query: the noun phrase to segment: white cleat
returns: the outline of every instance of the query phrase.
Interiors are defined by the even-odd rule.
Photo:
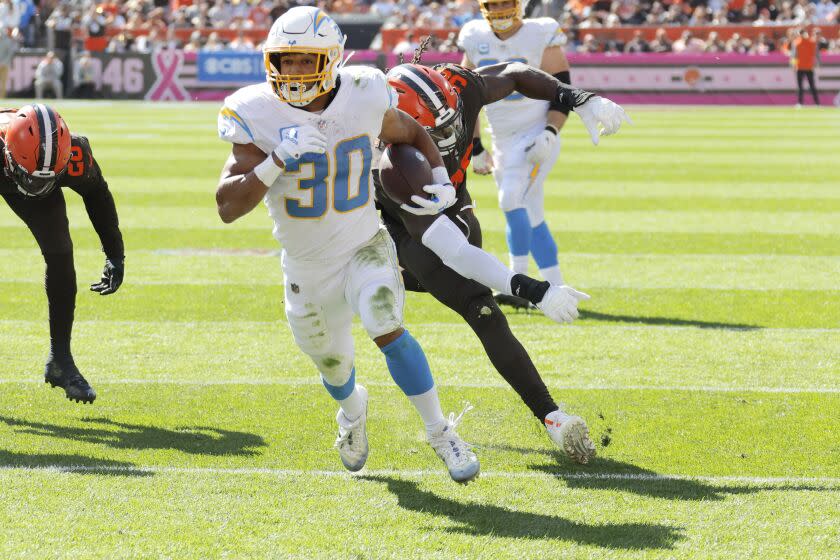
[[[459,483],[467,483],[476,478],[480,470],[480,464],[478,458],[472,451],[470,445],[463,441],[455,430],[465,413],[473,407],[468,405],[456,419],[452,412],[448,420],[436,431],[428,435],[428,441],[437,454],[444,462],[452,479]]]
[[[571,416],[558,410],[547,415],[544,421],[549,436],[555,444],[561,448],[572,461],[582,464],[587,464],[595,457],[596,453],[595,447],[589,436],[589,430],[585,421],[580,416]]]
[[[365,465],[369,451],[366,430],[366,423],[368,392],[363,386],[357,384],[356,388],[361,394],[365,403],[364,411],[361,416],[353,421],[347,419],[342,409],[338,411],[336,418],[339,427],[338,436],[334,445],[338,450],[342,462],[347,469],[352,472],[359,471]]]

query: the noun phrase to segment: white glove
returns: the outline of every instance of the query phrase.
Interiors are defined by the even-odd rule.
[[[407,212],[417,215],[437,215],[454,204],[456,200],[456,190],[450,182],[445,184],[432,184],[424,186],[423,190],[432,195],[431,199],[416,195],[411,196],[411,201],[419,207],[415,207],[407,204],[402,204],[401,208]]]
[[[549,158],[558,139],[557,134],[547,129],[541,132],[525,150],[527,154],[527,161],[532,165],[540,165]]]
[[[488,150],[485,149],[481,154],[472,156],[472,164],[474,172],[480,175],[489,175],[493,170],[493,160]]]
[[[309,125],[303,125],[303,126],[286,129],[282,132],[282,140],[276,147],[273,152],[287,166],[291,163],[301,158],[305,153],[316,153],[321,154],[325,153],[327,141],[326,136],[314,127]]]
[[[632,125],[632,122],[622,107],[610,100],[599,96],[593,96],[583,104],[573,109],[580,117],[590,134],[592,143],[598,145],[600,137],[617,133],[623,120]]]
[[[579,316],[577,306],[579,301],[590,299],[590,296],[582,292],[576,290],[566,285],[558,286],[552,285],[537,306],[548,317],[558,323],[570,323]]]

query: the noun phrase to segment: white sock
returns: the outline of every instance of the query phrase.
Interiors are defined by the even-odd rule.
[[[352,393],[346,398],[338,402],[346,419],[352,422],[359,418],[365,412],[365,401],[361,394],[357,384],[354,388]]]
[[[424,393],[417,395],[409,396],[408,398],[420,414],[426,427],[427,433],[431,433],[439,426],[446,421],[442,411],[437,391],[435,386]]]
[[[517,256],[510,254],[510,266],[513,271],[518,274],[527,274],[528,270],[529,262],[529,255]]]
[[[539,271],[544,280],[548,281],[551,285],[563,285],[564,283],[563,277],[558,264],[556,265],[548,268],[543,268],[539,269]]]

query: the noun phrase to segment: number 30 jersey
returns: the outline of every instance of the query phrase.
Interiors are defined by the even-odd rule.
[[[379,219],[374,204],[374,190],[371,176],[372,156],[386,110],[397,106],[396,95],[381,71],[369,67],[355,66],[341,69],[335,94],[328,106],[320,113],[309,112],[280,101],[267,83],[244,87],[226,98],[218,119],[219,135],[222,140],[242,144],[253,144],[268,154],[297,127],[310,124],[328,137],[326,154],[307,153],[286,169],[269,189],[264,199],[274,223],[273,235],[284,247],[284,260],[292,262],[333,260],[350,254],[373,237],[379,229]]]
[[[484,19],[471,20],[461,29],[458,39],[458,45],[472,64],[479,67],[505,62],[522,62],[539,69],[544,50],[549,47],[559,46],[565,43],[565,36],[560,29],[558,22],[550,18],[524,19],[521,29],[504,41],[498,38]],[[518,93],[513,93],[504,99],[487,106],[487,115],[494,141],[513,137],[520,131],[527,130],[547,121],[548,101],[529,99]]]

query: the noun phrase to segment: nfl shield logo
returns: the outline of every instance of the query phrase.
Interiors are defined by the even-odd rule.
[[[490,47],[488,43],[479,43],[478,48],[479,54],[488,54],[490,49]]]

